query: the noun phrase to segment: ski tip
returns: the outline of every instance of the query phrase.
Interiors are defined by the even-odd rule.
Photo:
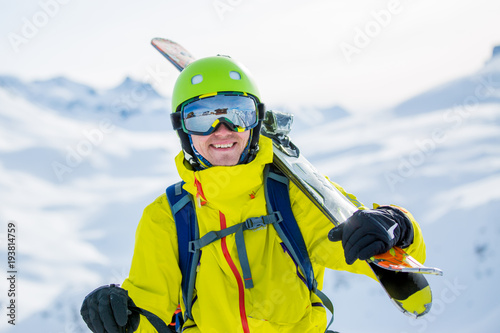
[[[171,40],[163,38],[156,37],[151,40],[152,46],[164,56],[168,60],[180,71],[181,71],[192,62],[196,59],[183,47],[177,43]]]
[[[398,300],[394,298],[391,299],[404,314],[413,318],[418,318],[423,316],[429,312],[432,306],[432,293],[430,287],[426,286],[425,288],[414,293],[406,299],[402,300]]]
[[[161,41],[167,41],[172,42],[172,41],[165,38],[157,37],[155,37],[151,39],[151,43]]]
[[[156,37],[151,39],[151,44],[156,47],[160,46],[159,45],[159,44],[164,43],[164,44],[167,43],[173,44],[174,42],[170,40],[164,38]]]

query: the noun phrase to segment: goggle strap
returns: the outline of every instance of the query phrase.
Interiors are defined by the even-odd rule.
[[[170,113],[171,122],[174,130],[180,130],[182,129],[181,112]]]
[[[258,118],[259,120],[263,120],[265,115],[265,104],[263,103],[259,103],[257,104],[258,110]]]

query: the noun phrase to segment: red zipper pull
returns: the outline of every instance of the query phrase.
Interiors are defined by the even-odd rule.
[[[206,204],[207,202],[207,200],[203,192],[202,186],[201,184],[196,177],[196,175],[194,175],[195,183],[194,183],[197,189],[196,198],[198,208]],[[202,198],[203,200],[203,201],[201,200]]]

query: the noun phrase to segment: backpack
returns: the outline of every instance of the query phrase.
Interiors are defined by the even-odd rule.
[[[264,178],[266,202],[269,214],[265,216],[250,218],[245,221],[222,230],[209,232],[201,238],[199,237],[198,224],[194,207],[193,196],[181,188],[184,182],[179,182],[166,188],[166,193],[175,222],[178,236],[179,264],[182,275],[181,287],[183,300],[186,308],[183,319],[181,314],[177,318],[177,327],[181,326],[188,318],[193,320],[191,312],[196,274],[196,269],[200,259],[201,248],[228,235],[235,233],[235,238],[245,284],[245,288],[253,288],[253,283],[247,257],[243,236],[243,231],[260,227],[265,225],[272,224],[292,258],[304,276],[305,282],[309,290],[315,293],[321,300],[323,304],[332,314],[328,328],[333,320],[333,305],[326,295],[318,289],[312,266],[305,243],[291,208],[289,193],[289,180],[273,164],[267,164],[264,170]]]

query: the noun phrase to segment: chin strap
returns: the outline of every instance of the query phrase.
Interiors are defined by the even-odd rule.
[[[195,168],[195,170],[200,171],[198,170],[203,170],[207,168],[212,167],[212,164],[201,155],[196,149],[193,144],[191,135],[188,135],[189,141],[191,148],[194,153],[196,159],[198,163],[197,164],[198,169]]]

